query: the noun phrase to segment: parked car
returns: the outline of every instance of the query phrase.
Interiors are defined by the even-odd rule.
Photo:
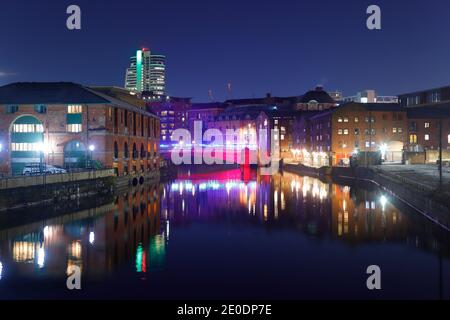
[[[31,163],[33,164],[28,164],[24,167],[23,171],[23,175],[31,175],[44,174],[42,173],[49,174],[65,173],[67,172],[65,169],[50,165],[43,164],[37,163]]]

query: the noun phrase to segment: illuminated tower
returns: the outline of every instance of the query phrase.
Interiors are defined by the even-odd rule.
[[[141,93],[146,92],[155,97],[155,99],[159,99],[165,96],[165,56],[161,55],[152,55],[149,49],[144,48],[136,51],[136,55],[130,58],[130,66],[126,71],[125,88],[130,91]]]

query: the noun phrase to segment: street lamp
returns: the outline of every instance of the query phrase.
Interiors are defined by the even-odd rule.
[[[388,148],[387,144],[384,143],[380,145],[380,149],[382,160],[385,160],[386,154]]]
[[[92,168],[93,154],[93,153],[95,150],[95,145],[91,144],[88,148],[90,152],[89,166]]]
[[[49,149],[49,145],[43,141],[39,143],[38,144],[38,148],[40,163],[40,172],[44,171],[45,174],[44,165],[45,165],[44,160],[44,155],[48,153]]]

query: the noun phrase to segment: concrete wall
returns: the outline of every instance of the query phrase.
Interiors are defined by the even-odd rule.
[[[106,170],[88,171],[72,173],[58,174],[50,175],[28,176],[23,176],[8,178],[0,179],[0,190],[12,189],[21,188],[26,188],[34,186],[39,186],[55,184],[74,182],[86,180],[93,180],[103,178],[116,176],[113,169],[108,169]]]

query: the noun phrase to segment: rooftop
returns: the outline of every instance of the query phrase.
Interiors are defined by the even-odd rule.
[[[14,83],[0,87],[0,104],[27,104],[31,105],[38,104],[61,104],[65,105],[72,104],[112,104],[128,110],[143,114],[152,115],[143,109],[144,105],[138,98],[129,94],[129,92],[121,88],[111,87],[88,87],[78,84],[70,82],[22,82],[18,83]]]
[[[108,103],[109,101],[95,94],[82,85],[70,82],[19,82],[17,83],[13,83],[0,87],[0,104],[71,104],[75,103],[84,104]]]

